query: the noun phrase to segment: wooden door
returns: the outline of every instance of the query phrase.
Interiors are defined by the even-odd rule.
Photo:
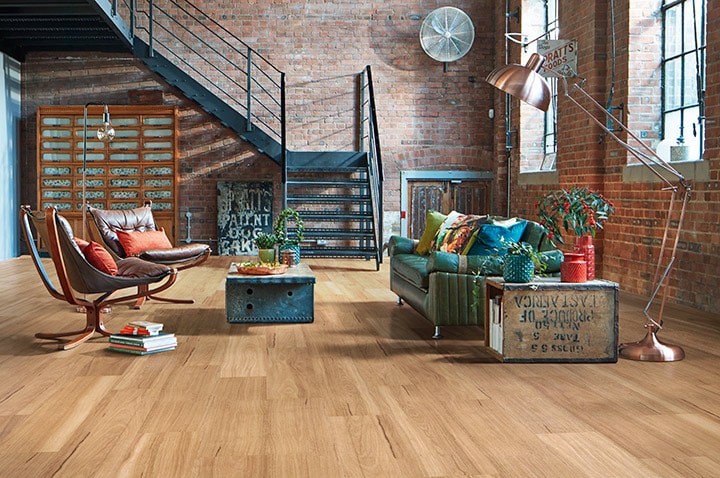
[[[407,213],[408,219],[407,237],[419,238],[424,230],[426,214],[428,210],[434,209],[446,214],[453,210],[468,214],[489,214],[491,209],[491,179],[450,179],[446,180],[430,179],[414,179],[407,182],[408,209]]]

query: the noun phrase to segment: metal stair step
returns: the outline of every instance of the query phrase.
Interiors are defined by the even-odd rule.
[[[304,238],[325,238],[332,239],[330,238],[345,239],[365,239],[374,237],[374,233],[372,230],[354,229],[309,229],[306,227],[304,231]]]
[[[287,200],[288,203],[315,203],[313,204],[322,203],[364,203],[369,202],[370,198],[369,195],[302,195],[292,196],[288,193]]]
[[[345,222],[368,221],[374,220],[371,212],[345,211],[310,211],[298,210],[305,223],[314,222]]]
[[[336,187],[340,188],[342,187],[347,188],[368,187],[368,183],[367,180],[358,178],[306,178],[298,177],[296,178],[288,178],[287,183],[288,187]]]
[[[336,247],[325,246],[309,247],[301,246],[301,257],[305,256],[308,257],[350,257],[373,258],[378,251],[374,248],[358,248]]]

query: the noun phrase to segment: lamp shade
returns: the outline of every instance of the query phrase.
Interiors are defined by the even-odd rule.
[[[538,72],[541,68],[544,62],[544,58],[536,53],[533,53],[525,66],[515,64],[503,66],[494,70],[487,76],[486,81],[495,87],[506,93],[511,95],[530,105],[543,111],[547,111],[550,103],[550,89],[548,83]]]

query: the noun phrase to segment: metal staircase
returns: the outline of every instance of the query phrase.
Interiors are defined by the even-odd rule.
[[[377,266],[382,262],[382,167],[370,66],[366,67],[360,75],[362,97],[358,108],[361,126],[356,143],[361,144],[361,152],[289,152],[286,143],[285,75],[257,52],[187,0],[167,0],[157,3],[152,0],[16,0],[0,4],[0,46],[2,50],[20,59],[29,51],[131,51],[151,69],[257,148],[282,166],[283,206],[294,207],[304,218],[306,243],[301,244],[301,254],[317,257],[361,257],[376,260]]]

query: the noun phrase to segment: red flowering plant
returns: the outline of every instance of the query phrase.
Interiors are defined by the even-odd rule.
[[[611,214],[615,212],[613,203],[607,199],[601,194],[593,191],[586,187],[573,187],[569,189],[560,189],[549,193],[539,199],[537,205],[540,223],[548,232],[548,239],[564,244],[561,231],[568,232],[572,230],[579,237],[590,233],[594,237],[597,229],[601,229]]]

